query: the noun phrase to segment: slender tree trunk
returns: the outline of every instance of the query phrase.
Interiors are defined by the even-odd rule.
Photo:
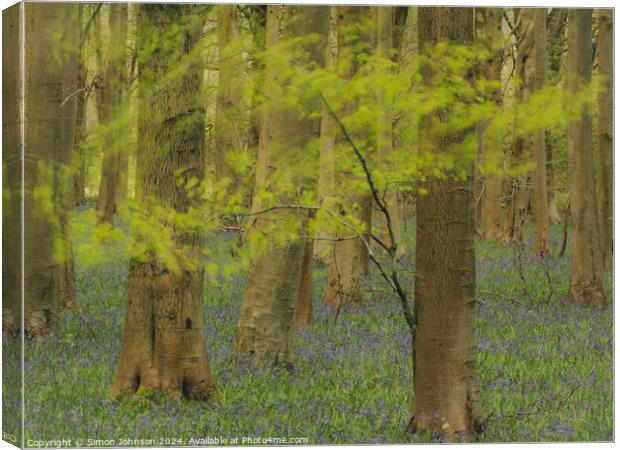
[[[389,98],[389,91],[383,92],[379,91],[377,100],[379,112],[377,120],[377,151],[380,164],[386,168],[388,174],[393,165],[393,119],[391,110],[394,99]],[[376,20],[376,47],[377,55],[380,59],[379,76],[390,73],[391,67],[386,69],[383,65],[392,60],[394,48],[393,43],[393,29],[394,7],[384,6],[379,6],[375,8]],[[391,184],[386,187],[386,200],[388,209],[392,222],[393,231],[397,247],[397,256],[401,258],[404,254],[404,246],[402,245],[400,223],[400,207],[398,199],[398,185]],[[389,245],[392,245],[385,218],[381,214],[382,232],[382,240]]]
[[[239,182],[238,178],[233,169],[227,161],[228,155],[234,155],[243,151],[247,146],[248,137],[244,129],[240,124],[245,123],[246,106],[244,100],[244,57],[240,47],[239,25],[236,11],[237,5],[219,5],[218,11],[219,71],[215,126],[215,150],[214,157],[216,181],[220,182],[229,179],[228,192],[232,193]]]
[[[193,180],[202,181],[204,174],[204,109],[202,105],[202,56],[194,51],[202,36],[202,21],[196,20],[203,7],[189,4],[141,4],[138,11],[138,45],[140,57],[139,130],[140,144],[137,159],[141,190],[138,194],[142,215],[134,217],[133,240],[148,249],[153,247],[150,234],[142,232],[148,225],[140,221],[156,219],[169,235],[173,245],[164,258],[152,249],[130,259],[128,279],[128,294],[122,350],[112,389],[113,397],[142,388],[166,391],[172,396],[208,400],[218,400],[219,394],[212,379],[205,341],[205,321],[203,307],[203,237],[196,230],[167,222],[172,214],[188,214],[197,201],[188,189],[187,182]],[[182,62],[185,69],[174,77],[167,79],[172,70],[176,71]],[[170,33],[179,26],[181,30]]]
[[[486,132],[486,124],[480,123],[483,134],[481,151],[484,161],[489,165],[489,170],[485,173],[484,190],[481,201],[482,205],[482,219],[481,234],[484,239],[497,241],[501,238],[501,209],[502,179],[499,168],[502,150],[501,145],[501,140],[492,138]],[[498,8],[486,8],[478,12],[484,14],[483,37],[492,57],[484,67],[484,76],[489,80],[501,82],[502,57],[501,36],[502,10]],[[502,101],[501,88],[496,88],[492,94],[493,99],[497,105],[501,105]]]
[[[267,5],[248,5],[247,7],[251,12],[251,17],[249,21],[252,37],[253,52],[251,56],[253,89],[251,102],[250,117],[249,143],[252,148],[257,148],[259,144],[259,139],[261,123],[261,103],[262,89],[264,85],[264,67],[261,60],[257,55],[265,50]]]
[[[398,59],[399,71],[406,73],[411,70],[411,65],[413,64],[418,53],[418,7],[407,7],[407,13],[400,43],[399,54]],[[401,191],[401,214],[404,219],[413,214],[415,209],[415,189]],[[395,134],[395,145],[400,148],[402,140],[408,140],[403,138],[400,130],[397,125],[394,130]],[[417,156],[417,145],[414,141],[411,145],[411,155],[413,159]],[[405,130],[412,119],[406,117],[402,117],[399,123],[405,123]]]
[[[480,237],[484,232],[483,204],[482,200],[485,190],[485,183],[480,169],[483,161],[484,155],[486,128],[486,124],[479,120],[475,125],[476,148],[473,180],[474,198],[474,223],[475,231]],[[488,11],[482,8],[474,9],[474,36],[479,40],[484,40],[485,29],[488,21],[486,16]],[[482,61],[475,70],[479,73],[483,72],[486,64]]]
[[[334,195],[336,190],[335,173],[335,156],[334,154],[336,131],[334,120],[325,105],[323,105],[320,128],[320,145],[319,168],[318,191],[318,199],[321,203],[325,202],[327,198]],[[337,63],[338,44],[337,37],[337,6],[329,6],[330,13],[325,63],[326,70],[334,70]],[[314,256],[315,260],[330,264],[330,243],[326,240],[318,240],[314,246]],[[319,236],[323,236],[325,230],[319,229],[317,232]]]
[[[523,166],[526,156],[526,145],[525,138],[517,133],[513,138],[511,159],[514,166],[520,169],[520,173],[510,179],[507,191],[508,197],[506,205],[501,243],[505,245],[515,244],[523,245],[525,241],[523,227],[529,199],[529,193],[527,187],[527,174],[523,173]],[[515,95],[515,102],[522,103],[526,100],[527,90],[527,75],[526,66],[534,41],[532,21],[532,9],[521,9],[515,8],[515,21],[519,38],[517,42],[517,53],[515,71],[515,75],[521,82]],[[519,128],[516,122],[514,126],[515,131]]]
[[[469,177],[463,181],[456,177],[430,178],[421,184],[429,192],[417,200],[417,215],[415,302],[417,330],[415,343],[413,416],[409,430],[428,437],[432,435],[454,440],[474,440],[480,430],[481,419],[480,396],[477,378],[475,340],[475,272],[473,174],[473,162],[464,162]],[[427,46],[440,42],[450,41],[465,45],[473,40],[473,8],[453,8],[421,7],[419,11],[419,40],[422,52]],[[440,133],[430,129],[432,119],[428,117],[422,120],[420,131],[422,141],[428,143],[419,147],[440,154],[449,152],[452,145],[463,140],[465,133],[445,131]],[[423,72],[424,83],[432,83],[432,75],[427,67]],[[442,122],[449,119],[449,111],[444,110],[436,117]]]
[[[126,54],[128,5],[124,3],[112,3],[109,7],[109,23],[110,37],[104,73],[100,81],[97,100],[100,105],[100,118],[104,128],[103,134],[104,148],[97,206],[101,222],[112,223],[113,219],[119,208],[119,196],[123,167],[127,158],[126,153],[126,132],[125,119],[121,118],[119,112],[125,96],[127,77],[127,61]]]
[[[25,64],[23,73],[25,90],[24,183],[24,244],[24,322],[26,336],[41,340],[58,324],[59,314],[64,307],[76,307],[72,251],[69,240],[67,213],[72,204],[72,175],[70,166],[75,140],[76,103],[75,96],[70,96],[76,89],[79,39],[78,30],[78,4],[29,3],[24,6],[25,18]],[[10,76],[2,85],[11,107],[6,113],[9,120],[13,121],[19,106],[12,103],[19,98],[19,89],[6,93],[7,88],[15,89],[16,73],[2,70]],[[11,261],[16,267],[3,273],[9,292],[19,293],[18,261]],[[15,334],[19,316],[11,311],[9,300],[9,309],[3,309],[5,334]],[[19,136],[21,118],[11,131],[5,130],[8,145],[18,148],[7,153],[18,156]],[[11,227],[19,225],[19,218],[13,217],[15,224],[8,227],[8,233],[18,233]],[[9,201],[20,201],[20,192],[16,191]],[[15,52],[8,51],[7,58],[16,57]],[[14,214],[19,214],[20,208],[15,204]],[[19,238],[7,246],[19,245]],[[16,183],[11,174],[8,181],[12,184]],[[14,68],[19,69],[19,61],[14,61]],[[9,22],[9,27],[17,25]]]
[[[604,268],[610,268],[612,261],[613,237],[613,22],[613,13],[611,9],[601,9],[597,10],[598,20],[598,67],[599,73],[603,79],[604,87],[598,95],[598,125],[597,136],[598,148],[596,188],[597,200],[597,206],[600,224],[601,246]]]
[[[533,146],[533,152],[535,165],[533,177],[533,207],[536,237],[536,255],[546,256],[550,253],[549,242],[549,211],[547,179],[547,165],[545,141],[545,130],[542,128],[535,131]],[[534,13],[533,23],[534,35],[534,68],[533,91],[542,89],[546,83],[547,61],[546,43],[547,29],[546,31],[547,13],[546,8],[537,8]]]
[[[76,115],[76,133],[73,165],[74,171],[73,180],[74,200],[74,205],[82,205],[85,201],[86,167],[86,163],[83,145],[87,134],[86,125],[86,104],[87,100],[86,83],[88,58],[87,53],[87,35],[84,34],[84,27],[86,22],[83,18],[89,14],[85,4],[79,4],[79,16],[78,20],[81,46],[79,50],[78,65],[78,72],[76,90],[79,92],[76,95],[77,104]]]
[[[558,81],[562,67],[562,62],[565,58],[565,33],[568,9],[562,8],[553,8],[548,15],[547,26],[547,51],[549,62],[549,80],[553,83]],[[548,199],[549,205],[549,217],[550,223],[555,224],[560,223],[562,219],[557,207],[557,201],[556,188],[554,180],[554,149],[557,145],[551,133],[547,131],[545,140],[546,148],[547,172]]]
[[[596,202],[592,145],[592,119],[585,105],[577,118],[571,118],[568,130],[568,176],[570,209],[573,223],[573,252],[571,280],[568,301],[573,304],[597,308],[607,307],[608,300],[603,278],[603,260],[600,249],[599,226]],[[568,16],[568,44],[567,79],[569,92],[579,92],[585,84],[591,82],[592,60],[592,9],[570,9]]]
[[[334,242],[332,248],[328,278],[323,301],[326,305],[337,306],[348,303],[358,306],[362,303],[362,281],[368,273],[368,252],[362,240],[357,238]],[[338,6],[338,59],[343,68],[341,77],[346,80],[350,80],[358,69],[357,54],[364,51],[360,47],[361,42],[368,42],[367,37],[358,32],[352,32],[354,27],[368,13],[367,8],[355,6]],[[342,199],[341,208],[348,208],[352,205],[357,204],[358,208],[356,212],[357,219],[370,231],[372,211],[372,198],[370,192],[361,190],[349,194]],[[336,184],[341,185],[349,185],[352,181],[352,174],[341,171],[336,172]],[[350,100],[343,108],[345,116],[353,112],[356,106]],[[344,234],[351,234],[351,229],[344,229]]]
[[[138,131],[138,89],[133,89],[137,85],[139,68],[138,63],[137,40],[137,20],[139,3],[130,3],[128,6],[128,45],[131,50],[129,56],[129,65],[127,73],[127,85],[129,90],[126,100],[130,113],[127,125],[127,136],[132,145],[129,146],[128,151],[122,153],[121,166],[122,170],[121,175],[121,185],[119,197],[124,200],[137,197],[137,193],[141,191],[139,184],[139,177],[136,176],[137,168],[137,149],[139,144]],[[129,183],[131,179],[134,183]]]
[[[306,241],[304,237],[308,218],[307,211],[278,210],[272,213],[257,216],[248,235],[251,252],[250,269],[233,346],[233,360],[240,362],[247,360],[255,366],[274,366],[291,368],[295,361],[296,310],[301,284]],[[285,174],[296,173],[296,164],[304,164],[303,154],[308,151],[308,145],[319,135],[319,121],[311,114],[321,110],[317,99],[307,102],[306,110],[301,114],[289,105],[283,105],[280,98],[287,95],[288,84],[280,79],[280,68],[272,58],[266,60],[264,93],[269,97],[262,117],[256,172],[256,187],[252,210],[256,212],[265,206],[262,199],[266,192],[276,196],[278,205],[296,202],[297,192],[283,190],[277,183]],[[322,37],[306,47],[312,62],[321,66],[323,61],[329,9],[322,6],[289,6],[269,5],[267,12],[267,50],[274,47],[282,40],[291,36],[300,37],[315,33]],[[312,189],[317,181],[297,176],[292,179],[296,191]],[[274,233],[286,234],[282,242],[266,244],[261,236],[267,228]],[[278,230],[279,224],[287,223],[287,230]]]

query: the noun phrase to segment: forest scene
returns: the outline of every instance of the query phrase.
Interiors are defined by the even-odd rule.
[[[2,12],[2,248],[2,439],[19,447],[174,447],[220,445],[280,445],[614,441],[613,192],[613,9],[568,8],[124,3],[32,2],[16,4]]]

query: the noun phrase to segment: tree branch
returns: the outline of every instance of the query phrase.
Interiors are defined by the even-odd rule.
[[[365,174],[367,182],[371,190],[374,199],[386,219],[386,224],[391,241],[391,245],[389,247],[383,243],[381,246],[387,250],[391,257],[395,257],[396,253],[397,245],[393,229],[390,215],[385,202],[380,196],[377,188],[372,178],[371,172],[364,157],[354,142],[340,118],[335,112],[325,97],[321,93],[321,97],[327,108],[330,114],[338,124],[343,135],[352,148],[360,163]]]
[[[260,210],[252,212],[231,212],[220,215],[220,217],[229,216],[233,216],[246,217],[258,215],[262,214],[276,210],[286,209],[309,210],[313,210],[315,211],[320,209],[320,206],[308,205],[294,205],[276,205]]]

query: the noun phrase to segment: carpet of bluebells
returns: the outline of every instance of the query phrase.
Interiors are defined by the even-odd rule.
[[[397,443],[409,418],[412,389],[409,335],[397,301],[374,272],[366,284],[366,305],[357,311],[343,310],[334,324],[334,313],[320,304],[326,273],[324,266],[314,270],[314,324],[298,333],[298,362],[293,372],[241,368],[230,364],[229,357],[246,276],[210,277],[204,289],[206,337],[213,375],[223,394],[223,404],[213,405],[189,401],[156,400],[137,395],[119,404],[108,398],[121,347],[127,270],[126,260],[110,251],[113,262],[85,270],[77,260],[77,283],[82,313],[63,312],[60,330],[45,343],[26,343],[25,362],[26,441],[58,439],[111,439],[155,439],[155,446],[189,444],[191,438],[259,438],[308,438],[307,444]],[[531,243],[522,253],[487,242],[477,242],[478,311],[477,345],[483,408],[489,417],[482,442],[546,441],[609,441],[613,439],[613,311],[586,311],[565,304],[570,272],[570,248],[565,256],[544,262],[533,256]],[[3,341],[4,432],[17,423],[19,342]],[[229,241],[219,237],[208,244],[221,249],[222,264],[230,260]],[[560,246],[561,228],[556,227],[552,244],[556,252]],[[405,280],[413,291],[410,271]]]

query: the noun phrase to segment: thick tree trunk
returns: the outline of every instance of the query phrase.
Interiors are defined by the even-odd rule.
[[[506,204],[501,243],[505,245],[515,244],[523,245],[525,241],[523,227],[529,199],[529,193],[527,187],[527,174],[523,173],[521,168],[520,173],[509,180],[509,184],[506,190],[508,197]],[[518,35],[522,36],[517,43],[517,55],[514,75],[523,82],[516,88],[515,101],[522,104],[526,99],[527,79],[526,65],[534,42],[532,20],[532,9],[515,10],[515,21]],[[518,134],[513,138],[511,159],[514,166],[518,167],[523,166],[526,159],[526,143],[524,137]],[[519,128],[516,122],[514,126],[515,131]]]
[[[613,15],[612,9],[599,9],[598,14],[598,67],[599,73],[603,79],[604,87],[598,95],[598,119],[597,140],[598,144],[596,188],[597,206],[600,224],[601,246],[604,268],[610,268],[612,261],[613,237],[613,94]]]
[[[421,184],[429,193],[418,198],[417,215],[415,302],[417,330],[415,345],[414,399],[413,414],[409,430],[428,437],[432,436],[452,440],[474,440],[480,430],[481,419],[480,396],[477,380],[475,340],[475,276],[473,170],[472,158],[465,157],[461,169],[465,169],[469,176],[464,182],[452,176],[445,179],[431,178]],[[433,8],[420,7],[419,12],[419,40],[422,52],[429,45],[439,42],[451,41],[462,45],[473,40],[473,8]],[[429,129],[433,120],[428,117],[423,120],[420,130],[422,140],[429,144],[419,146],[440,154],[449,152],[452,145],[463,140],[463,133],[439,132]],[[440,121],[448,120],[450,114],[448,110],[437,113]],[[432,83],[432,76],[427,68],[423,73],[425,83]]]
[[[26,336],[41,340],[58,324],[60,311],[65,307],[77,308],[71,246],[69,241],[67,213],[72,204],[72,177],[70,165],[75,140],[76,100],[70,96],[75,90],[77,77],[78,33],[78,4],[29,3],[25,5],[25,41],[31,43],[25,47],[23,78],[25,88],[24,109],[25,133],[24,140],[24,236],[28,236],[24,243],[24,324]],[[18,101],[20,94],[18,73],[3,69],[8,79],[2,82],[8,108],[5,114],[9,123],[3,121],[9,165],[19,163],[21,122]],[[13,260],[5,266],[3,274],[9,294],[7,304],[3,309],[3,334],[15,335],[21,325],[16,308],[20,308],[19,285],[21,277],[19,260]],[[13,188],[9,202],[14,202],[11,216],[13,221],[7,228],[5,236],[15,240],[7,245],[11,258],[19,257],[19,223],[20,182],[13,177],[20,176],[18,169],[6,179]],[[8,49],[6,58],[16,58],[20,50]],[[13,20],[9,20],[8,30],[19,27]],[[19,60],[13,60],[13,69],[19,70]]]
[[[481,201],[482,215],[481,235],[484,239],[498,241],[501,237],[501,209],[502,179],[499,166],[502,152],[500,139],[491,139],[485,131],[486,124],[480,123],[482,134],[482,148],[479,148],[485,162],[489,166],[489,170],[485,173],[484,182],[484,190]],[[481,31],[484,33],[483,38],[488,49],[491,53],[492,57],[484,67],[483,73],[486,79],[501,82],[502,61],[501,34],[502,10],[498,8],[484,8],[477,14],[484,14],[483,26]],[[492,97],[497,105],[501,105],[502,101],[501,87],[492,92]]]
[[[195,229],[169,223],[168,218],[173,214],[187,214],[195,202],[185,184],[191,179],[201,181],[204,175],[204,109],[202,105],[202,58],[194,51],[202,35],[202,22],[196,19],[203,6],[188,5],[142,4],[138,12],[138,47],[140,51],[139,135],[140,143],[137,159],[141,190],[138,195],[143,216],[135,217],[136,222],[155,219],[170,237],[173,247],[166,250],[165,259],[152,249],[150,233],[143,234],[145,223],[132,229],[133,239],[147,249],[143,254],[132,257],[129,266],[127,303],[122,350],[112,389],[113,398],[141,388],[166,391],[174,398],[182,397],[217,401],[219,396],[211,375],[205,340],[205,321],[203,307],[203,238]],[[183,59],[185,69],[172,78],[167,79],[172,70],[177,70]],[[170,33],[173,27],[182,27],[183,32]]]
[[[121,188],[123,165],[126,166],[127,156],[122,154],[126,152],[126,133],[125,119],[121,118],[119,112],[125,96],[127,77],[127,57],[126,59],[128,5],[124,3],[112,3],[109,7],[109,22],[110,38],[105,65],[105,70],[100,80],[100,85],[97,91],[97,100],[100,106],[100,119],[104,128],[103,134],[104,150],[98,196],[97,207],[101,222],[112,223],[113,219],[119,208],[119,195]]]
[[[536,240],[536,254],[540,256],[546,256],[550,253],[549,242],[549,211],[547,179],[547,165],[545,141],[545,131],[542,127],[534,132],[533,153],[535,165],[533,177],[533,206]],[[546,82],[547,63],[546,38],[547,32],[546,28],[547,14],[546,8],[537,8],[534,13],[533,23],[534,35],[534,64],[533,91],[542,89]]]
[[[326,305],[337,306],[348,303],[358,306],[362,303],[362,280],[367,276],[369,259],[366,246],[360,238],[333,242],[330,258],[330,265],[326,289],[324,295],[323,301]],[[350,6],[338,6],[338,55],[339,63],[343,69],[341,75],[344,80],[351,80],[358,68],[357,55],[365,50],[360,48],[360,43],[369,41],[368,37],[354,31],[355,26],[368,12],[366,7]],[[365,225],[366,230],[370,230],[372,211],[372,197],[368,190],[357,189],[359,191],[348,193],[341,201],[341,209],[350,208],[351,205],[357,204],[356,218]],[[336,181],[337,185],[350,187],[353,177],[352,173],[340,170],[336,174]],[[355,105],[350,101],[342,109],[345,116],[354,111]],[[353,231],[346,227],[342,229],[342,235],[350,235]],[[342,144],[348,148],[349,144],[340,136],[337,141],[342,140]],[[369,232],[365,231],[367,241]]]
[[[240,362],[247,360],[255,366],[274,366],[292,368],[295,361],[294,339],[296,328],[296,309],[302,281],[302,267],[305,253],[305,233],[308,217],[308,212],[289,209],[257,215],[247,238],[252,250],[248,283],[245,290],[233,348],[233,360]],[[297,202],[298,191],[313,189],[316,181],[304,176],[293,176],[291,182],[295,187],[295,191],[283,189],[281,178],[297,173],[299,165],[304,163],[303,153],[308,151],[308,145],[319,136],[319,121],[312,116],[321,109],[317,98],[307,102],[307,109],[301,113],[290,106],[281,104],[281,97],[287,95],[288,82],[280,79],[280,71],[276,61],[270,59],[266,60],[264,93],[269,97],[262,117],[256,172],[256,187],[252,210],[257,212],[265,206],[262,199],[266,192],[277,197],[277,205]],[[321,38],[306,47],[312,64],[323,64],[329,9],[321,6],[269,6],[267,11],[267,49],[273,48],[282,40],[291,36],[302,37],[316,32]],[[262,235],[266,229],[283,236],[282,242],[265,242]],[[287,230],[279,229],[285,223]]]
[[[570,119],[568,131],[568,176],[570,209],[573,223],[573,252],[571,280],[568,301],[573,304],[597,308],[607,307],[608,300],[603,278],[603,261],[600,248],[599,226],[596,202],[592,145],[592,118],[584,105],[578,117]],[[568,17],[568,34],[567,79],[569,92],[580,92],[584,85],[591,81],[592,61],[592,9],[570,9]]]

